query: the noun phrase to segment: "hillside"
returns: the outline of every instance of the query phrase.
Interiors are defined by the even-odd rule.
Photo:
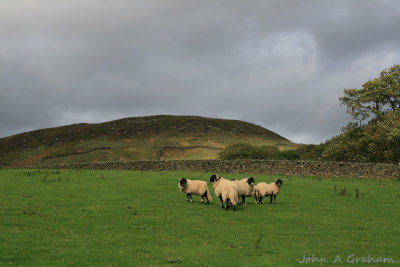
[[[242,121],[234,120],[216,119],[192,116],[177,116],[161,115],[159,116],[135,117],[116,120],[109,122],[94,124],[83,123],[39,130],[18,134],[0,139],[0,166],[13,166],[11,167],[63,163],[89,162],[104,161],[153,160],[164,159],[213,159],[226,145],[241,142],[245,142],[257,145],[278,145],[282,147],[288,147],[296,145],[281,136],[263,127]]]

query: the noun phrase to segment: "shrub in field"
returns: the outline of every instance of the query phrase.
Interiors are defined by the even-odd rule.
[[[223,151],[218,154],[218,158],[224,160],[252,159],[277,160],[290,160],[299,159],[300,156],[299,153],[293,150],[280,151],[277,146],[262,146],[260,147],[245,143],[238,143],[236,144],[228,145]]]

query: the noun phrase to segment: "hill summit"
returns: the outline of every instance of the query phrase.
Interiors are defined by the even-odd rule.
[[[290,146],[295,145],[285,138],[263,127],[243,121],[208,118],[196,116],[183,116],[160,115],[156,116],[134,117],[121,119],[108,122],[93,124],[82,123],[27,132],[3,138],[0,138],[0,166],[24,166],[84,162],[110,161],[149,160],[178,159],[215,159],[220,150],[224,149],[226,145],[241,142],[250,143],[256,145],[269,145]]]

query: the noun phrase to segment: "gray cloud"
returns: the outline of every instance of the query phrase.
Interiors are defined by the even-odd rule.
[[[157,114],[187,114],[244,120],[262,125],[296,142],[319,143],[337,134],[350,118],[338,101],[344,88],[360,87],[367,80],[378,76],[381,70],[400,62],[399,2],[395,1],[273,1],[135,1],[120,0],[97,3],[87,0],[76,0],[57,2],[47,0],[23,1],[1,1],[0,7],[0,137],[28,130],[81,122],[100,122],[123,117]]]

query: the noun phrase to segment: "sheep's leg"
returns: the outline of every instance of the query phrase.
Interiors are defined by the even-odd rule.
[[[191,201],[189,199],[189,195],[191,194],[187,194],[187,202]]]
[[[259,203],[262,204],[263,204],[262,199],[263,201],[263,197],[260,197],[259,199]]]
[[[241,196],[242,200],[242,204],[243,202],[245,206],[246,205],[245,196]]]
[[[219,198],[221,202],[221,208],[224,209],[224,203],[222,197],[223,196],[219,196]]]
[[[207,191],[206,191],[203,196],[205,197],[207,201],[207,206],[209,204],[209,200],[207,196]]]
[[[278,204],[276,202],[276,196],[278,195],[274,195],[274,204]]]
[[[201,204],[203,204],[204,200],[204,195],[201,195]]]
[[[226,199],[226,211],[228,211],[229,205],[229,199]]]
[[[270,204],[272,204],[272,201],[273,195],[270,195]]]
[[[233,206],[233,211],[236,211],[236,206]]]
[[[189,194],[191,204],[193,202],[192,199],[192,194]]]

